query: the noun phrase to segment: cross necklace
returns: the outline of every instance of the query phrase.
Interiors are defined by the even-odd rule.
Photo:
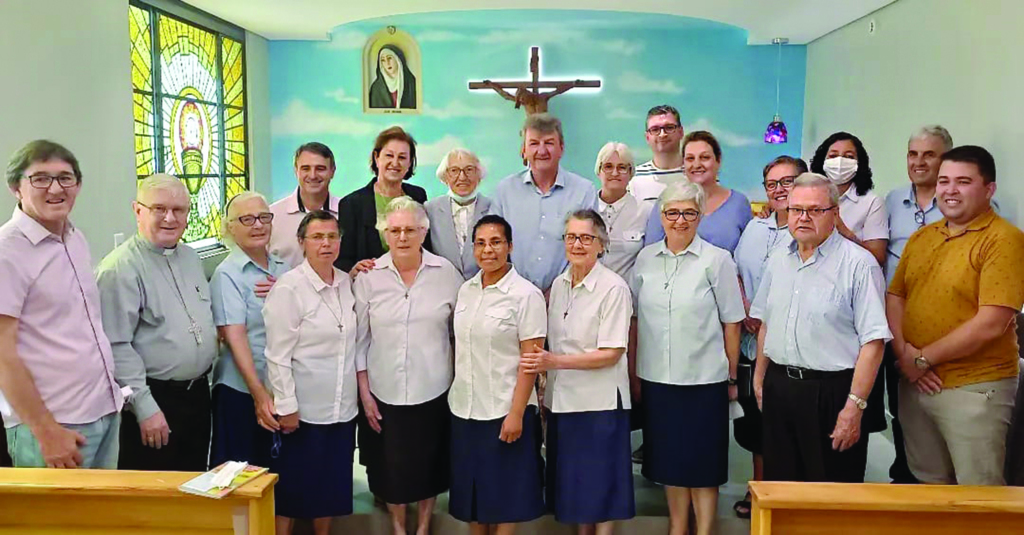
[[[337,326],[340,333],[344,332],[344,326],[342,321],[338,314],[335,314],[334,310],[323,296],[323,294],[316,290],[317,295],[319,296],[321,301],[325,306],[335,320]],[[339,290],[335,287],[335,292],[340,310],[341,307],[340,296]]]
[[[170,260],[165,255],[165,260],[169,269],[171,281],[175,288],[180,301],[191,325],[187,330],[194,336],[197,346],[202,346],[202,331],[201,327],[196,321],[189,310],[175,276]]]

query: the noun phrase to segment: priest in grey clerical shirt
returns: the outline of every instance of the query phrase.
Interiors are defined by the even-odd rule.
[[[158,174],[144,179],[139,187],[134,207],[139,232],[105,257],[97,269],[97,281],[101,296],[103,328],[112,345],[116,379],[121,386],[129,386],[132,390],[123,416],[120,437],[119,469],[193,471],[206,471],[211,424],[210,389],[207,374],[217,353],[217,335],[212,313],[209,286],[198,255],[189,246],[179,243],[187,225],[190,205],[188,192],[180,180],[170,175]]]

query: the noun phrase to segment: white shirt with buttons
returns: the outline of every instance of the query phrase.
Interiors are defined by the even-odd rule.
[[[262,311],[266,327],[267,343],[265,353],[268,377],[277,413],[285,416],[297,412],[301,421],[316,424],[328,424],[351,421],[356,415],[358,394],[355,363],[357,324],[350,279],[347,274],[335,268],[333,283],[328,286],[306,261],[280,277],[267,297]]]
[[[620,276],[598,262],[580,284],[572,288],[571,266],[558,276],[552,284],[548,309],[548,336],[550,351],[555,354],[581,354],[603,349],[627,347],[629,326],[633,308],[630,288]],[[629,382],[625,352],[615,364],[603,368],[587,370],[563,369],[548,371],[547,393],[544,405],[556,413],[563,413],[616,410],[620,399],[622,408],[630,409]]]
[[[464,205],[459,203],[455,200],[451,199],[452,216],[460,253],[462,252],[468,239],[471,228],[471,221],[474,215],[476,199]]]
[[[610,205],[598,198],[598,211],[606,224],[610,243],[606,247],[605,253],[600,260],[604,265],[621,276],[624,280],[629,281],[632,275],[632,270],[638,254],[643,247],[645,228],[654,204],[650,201],[637,201],[631,194],[627,194]]]
[[[459,292],[454,319],[455,343],[455,376],[449,395],[449,403],[453,414],[458,418],[485,421],[504,417],[510,412],[517,380],[520,355],[520,342],[545,337],[547,332],[547,315],[543,295],[534,285],[521,276],[513,268],[496,283],[484,288],[482,284],[482,272],[465,282]],[[537,406],[537,393],[531,389],[529,404]]]
[[[663,241],[652,244],[640,252],[635,266],[633,284],[638,300],[638,328],[637,376],[645,380],[670,385],[699,385],[728,381],[728,362],[724,344],[723,323],[737,323],[746,318],[735,265],[729,253],[696,236],[687,248],[676,254],[672,253]]]
[[[464,280],[460,272],[447,260],[424,250],[419,270],[411,287],[406,287],[388,252],[377,259],[374,268],[357,276],[354,283],[355,307],[359,328],[357,339],[357,371],[367,371],[371,393],[383,402],[392,405],[418,405],[437,398],[449,388],[452,378],[451,321],[459,289]]]

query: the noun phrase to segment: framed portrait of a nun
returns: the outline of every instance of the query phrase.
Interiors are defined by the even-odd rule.
[[[370,36],[364,48],[363,85],[364,113],[391,114],[419,114],[422,107],[421,74],[421,57],[419,47],[411,35],[392,26],[388,26]]]

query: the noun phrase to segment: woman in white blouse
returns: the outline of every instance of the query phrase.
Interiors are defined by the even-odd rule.
[[[339,253],[341,233],[337,220],[326,210],[308,212],[299,225],[297,235],[304,252],[305,262],[280,277],[266,298],[263,313],[267,334],[266,356],[269,380],[281,430],[273,439],[271,469],[281,477],[276,488],[277,534],[290,534],[294,518],[312,518],[315,532],[319,535],[329,534],[331,517],[352,514],[352,469],[357,413],[356,358],[355,351],[357,328],[350,277],[332,266]]]
[[[429,229],[429,221],[422,205],[407,197],[398,197],[389,203],[381,226],[390,250],[375,261],[372,269],[357,276],[354,285],[359,331],[357,338],[357,364],[359,391],[366,418],[360,421],[360,457],[366,466],[370,491],[387,503],[395,534],[405,534],[406,504],[418,502],[419,517],[417,533],[425,535],[428,531],[436,496],[449,488],[450,442],[451,417],[447,401],[447,392],[452,380],[451,322],[457,295],[464,278],[447,260],[424,250],[423,243]]]
[[[632,309],[632,300],[629,287],[623,279],[598,261],[609,241],[605,223],[596,211],[588,209],[571,213],[566,221],[564,239],[569,266],[552,284],[548,309],[548,338],[551,352],[540,349],[522,356],[521,367],[529,373],[549,373],[544,403],[550,414],[547,430],[547,505],[559,522],[577,524],[579,533],[611,535],[615,520],[631,519],[635,514],[631,460],[629,411],[630,403],[627,364],[624,358]]]
[[[547,314],[543,296],[539,289],[517,273],[509,261],[512,244],[512,229],[507,221],[496,215],[486,215],[471,229],[475,260],[482,270],[461,286],[454,317],[455,337],[455,376],[449,396],[452,419],[452,458],[460,461],[452,466],[449,511],[456,519],[471,523],[470,532],[475,535],[512,535],[516,523],[532,520],[544,515],[541,445],[541,427],[534,384],[537,375],[518,370],[521,355],[543,347],[547,329]]]
[[[685,180],[668,186],[661,195],[659,205],[666,238],[641,250],[635,266],[633,285],[638,297],[639,335],[637,364],[644,404],[644,431],[643,476],[665,487],[670,515],[670,535],[686,533],[691,502],[696,515],[697,534],[708,535],[713,529],[719,486],[728,481],[729,401],[737,398],[735,379],[739,355],[740,329],[745,313],[735,265],[729,253],[703,240],[697,233],[705,203],[703,187]]]

